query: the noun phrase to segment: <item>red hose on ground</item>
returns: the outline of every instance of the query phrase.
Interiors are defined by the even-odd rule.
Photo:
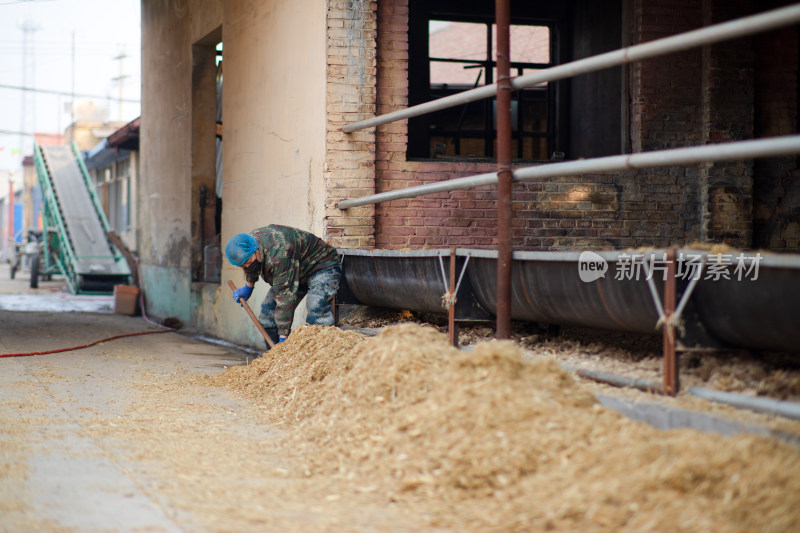
[[[98,340],[87,344],[71,347],[38,352],[20,353],[0,354],[0,357],[16,357],[42,355],[70,351],[90,347],[100,343],[124,337],[152,334],[163,333],[175,330],[172,329],[166,329],[162,330],[139,332],[116,335]]]
[[[116,335],[98,340],[87,344],[71,347],[45,351],[22,353],[18,353],[0,354],[0,358],[5,357],[18,357],[40,355],[50,354],[76,350],[90,347],[100,343],[120,338],[133,336],[163,333],[174,331],[177,329],[156,323],[148,318],[146,313],[143,295],[143,291],[140,290],[139,294],[140,300],[140,307],[144,320],[163,329],[154,331],[147,331]],[[136,262],[137,273],[141,281],[141,274],[139,268],[138,258]]]

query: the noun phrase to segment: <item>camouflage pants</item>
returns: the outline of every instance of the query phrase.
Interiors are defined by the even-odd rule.
[[[307,309],[306,323],[310,325],[320,325],[329,326],[334,325],[333,300],[338,290],[341,271],[341,266],[337,265],[329,269],[316,272],[309,277],[306,284],[301,284],[298,293],[298,301],[307,295],[306,305]],[[261,305],[259,320],[265,329],[277,328],[274,316],[276,304],[272,287],[270,287]]]

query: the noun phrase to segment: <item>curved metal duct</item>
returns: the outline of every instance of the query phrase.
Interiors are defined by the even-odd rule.
[[[614,275],[617,253],[598,253],[609,265],[604,277],[585,283],[579,275],[579,252],[514,252],[512,266],[512,292],[511,315],[513,319],[556,324],[582,326],[647,333],[654,333],[658,315],[646,282],[642,280],[615,279]],[[496,252],[479,250],[459,250],[461,254],[473,256],[468,271],[472,285],[479,302],[493,313],[496,311]],[[656,284],[658,292],[663,293],[663,281],[658,280]]]
[[[693,299],[700,319],[712,335],[733,346],[770,350],[800,351],[800,256],[762,253],[757,280],[724,279],[698,283]]]
[[[412,250],[408,251],[378,250],[371,251],[342,249],[344,277],[349,290],[358,302],[368,305],[433,313],[446,313],[447,309],[443,304],[442,297],[448,289],[442,277],[442,266],[449,270],[450,250]],[[492,320],[492,315],[479,306],[473,294],[469,278],[465,275],[457,292],[456,319],[463,321],[481,321]],[[465,261],[465,257],[457,257],[456,271],[460,273]]]
[[[560,251],[514,252],[512,267],[512,319],[654,334],[659,316],[646,278],[647,270],[618,275],[633,254],[648,261],[663,257],[665,250],[635,251],[591,252],[592,257],[607,265],[605,276],[585,282],[581,278],[582,252]],[[758,268],[742,279],[734,264],[716,265],[713,277],[708,269],[700,276],[684,310],[680,340],[684,349],[725,346],[800,352],[800,255],[726,252],[744,257]],[[343,255],[346,281],[356,299],[366,305],[439,313],[444,313],[440,298],[445,291],[439,258],[447,264],[450,250],[383,251],[339,250]],[[469,260],[457,301],[456,320],[489,320],[496,309],[497,252],[488,250],[456,249],[457,271]],[[708,266],[717,255],[705,250],[686,250],[677,253],[701,259]],[[656,294],[662,299],[664,291],[663,275],[657,270],[653,276]],[[678,300],[687,289],[688,281],[678,280]]]

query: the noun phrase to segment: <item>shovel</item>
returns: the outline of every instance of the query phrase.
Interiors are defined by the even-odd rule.
[[[243,297],[239,297],[239,301],[242,305],[260,332],[266,341],[270,348],[274,348],[275,344],[272,340],[251,309]],[[235,291],[237,288],[234,283],[230,280],[228,280],[228,284],[232,291]]]

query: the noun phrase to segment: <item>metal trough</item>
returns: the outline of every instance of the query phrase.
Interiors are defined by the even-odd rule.
[[[618,259],[616,252],[605,252],[596,254],[608,263],[608,270],[603,277],[591,282],[581,282],[578,268],[579,252],[514,252],[512,264],[512,292],[511,315],[512,319],[556,324],[581,326],[637,332],[652,333],[659,316],[644,276],[637,280],[614,280],[615,265]],[[468,273],[479,302],[493,313],[496,313],[496,252],[487,250],[459,250],[460,254],[473,256]],[[656,284],[658,292],[663,293],[663,281],[657,279]]]
[[[721,279],[717,281],[707,281],[699,283],[695,291],[694,299],[699,319],[706,327],[710,334],[730,345],[758,349],[800,352],[800,255],[761,253],[758,280]]]
[[[442,299],[448,286],[443,280],[442,270],[449,271],[450,250],[413,250],[409,251],[379,250],[369,251],[340,249],[343,259],[343,270],[346,289],[339,299],[340,303],[359,303],[373,306],[442,314],[447,312]],[[465,274],[456,293],[456,319],[462,321],[485,321],[493,319],[492,315],[480,306],[473,293],[470,281]],[[458,256],[456,266],[457,272],[461,272],[466,258]]]
[[[724,346],[800,352],[800,255],[725,252],[723,256],[704,250],[677,250],[677,257],[692,259],[684,264],[705,265],[692,288],[691,271],[677,281],[677,298],[690,291],[682,310],[678,341],[681,349],[698,349]],[[659,315],[653,292],[661,298],[664,293],[664,276],[659,266],[666,250],[595,252],[591,257],[607,264],[605,275],[589,281],[581,280],[582,252],[560,251],[514,252],[512,267],[512,318],[518,320],[656,334]],[[445,314],[441,299],[445,291],[441,261],[448,265],[450,250],[383,251],[339,250],[343,254],[346,283],[359,304]],[[466,274],[457,294],[456,320],[489,320],[496,311],[497,253],[490,250],[456,249],[457,271],[461,271],[467,259]],[[635,267],[636,259],[656,268]],[[652,272],[653,288],[647,283],[648,272]]]

